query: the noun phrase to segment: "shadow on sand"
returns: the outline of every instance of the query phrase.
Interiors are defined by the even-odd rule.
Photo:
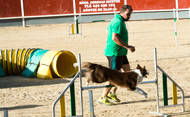
[[[0,110],[15,110],[20,109],[31,108],[35,108],[43,105],[21,105],[23,106],[18,106],[10,107],[6,107],[0,108]]]
[[[70,82],[70,80],[62,78],[48,79],[31,78],[28,78],[21,76],[9,76],[5,77],[1,77],[0,80],[0,87],[1,89],[4,88],[22,87],[33,86],[44,85],[55,84],[66,83]]]

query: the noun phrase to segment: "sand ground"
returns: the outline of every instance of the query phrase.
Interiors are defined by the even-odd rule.
[[[150,73],[150,74],[146,80],[155,80],[154,63],[154,48],[157,48],[158,65],[181,86],[185,93],[185,112],[182,112],[181,106],[160,109],[160,112],[176,117],[190,117],[190,94],[189,90],[190,76],[190,22],[186,19],[177,20],[178,44],[177,47],[174,35],[174,24],[173,20],[158,20],[136,21],[130,21],[126,24],[129,34],[129,43],[137,48],[134,53],[129,52],[128,57],[132,70],[139,64],[146,67]],[[82,26],[82,38],[78,35],[72,35],[69,39],[68,34],[68,28],[70,24],[47,25],[39,26],[17,27],[0,27],[0,45],[1,49],[35,48],[40,48],[52,50],[68,50],[74,53],[76,58],[80,52],[82,58],[82,62],[94,62],[102,65],[107,66],[107,60],[104,54],[104,48],[106,44],[106,29],[109,23],[110,22],[98,22],[96,23],[84,23]],[[54,101],[65,88],[68,84],[71,78],[46,80],[35,78],[27,78],[19,76],[0,77],[0,108],[8,108],[9,117],[52,117],[52,105]],[[148,98],[144,98],[143,96],[133,92],[128,91],[123,88],[119,88],[117,92],[118,97],[122,100],[114,106],[105,106],[98,103],[97,100],[101,96],[103,89],[97,89],[93,90],[94,107],[95,115],[98,117],[149,117],[156,116],[158,115],[148,113],[151,111],[156,111],[156,88],[155,84],[140,84],[139,87],[148,93]],[[84,107],[84,117],[89,117],[90,115],[88,91],[83,91]],[[75,90],[77,115],[80,115],[80,105],[79,78],[75,82]],[[66,101],[66,111],[68,117],[70,114],[70,95],[68,90],[65,95]],[[161,72],[158,73],[159,81],[160,105],[163,105],[162,94],[162,77]],[[169,104],[172,104],[172,83],[168,80],[168,90]],[[56,117],[60,116],[59,102],[56,107]],[[181,94],[178,89],[178,103],[181,103]],[[85,86],[86,77],[83,77],[83,86]],[[103,85],[105,84],[91,84],[91,86]],[[3,117],[3,111],[0,111],[0,116]]]

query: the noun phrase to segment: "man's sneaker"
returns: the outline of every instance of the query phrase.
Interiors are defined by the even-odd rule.
[[[100,97],[98,101],[100,104],[105,104],[103,105],[110,106],[115,104],[111,102],[110,102],[107,97],[104,98]]]
[[[116,102],[120,102],[120,99],[118,99],[115,93],[110,93],[110,91],[107,97],[114,100]]]

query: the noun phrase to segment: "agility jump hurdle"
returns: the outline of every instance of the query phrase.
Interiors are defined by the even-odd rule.
[[[52,106],[52,117],[55,117],[55,107],[58,101],[60,101],[61,115],[61,117],[65,117],[66,116],[65,109],[65,97],[64,95],[66,91],[70,88],[70,95],[71,111],[71,116],[74,117],[83,117],[83,95],[82,91],[84,90],[100,88],[113,87],[113,85],[98,86],[86,87],[82,87],[82,83],[81,70],[81,57],[79,53],[78,58],[78,63],[77,63],[73,66],[78,66],[79,70],[79,71],[73,78],[68,85],[62,92],[54,102]],[[81,115],[76,115],[75,98],[74,82],[78,76],[80,80],[79,84],[80,82],[80,95],[81,111]],[[92,117],[96,116],[94,114],[93,103],[92,92],[93,91],[89,90],[89,94],[90,106],[90,110],[91,114],[90,112],[91,117]]]
[[[150,113],[159,114],[157,115],[167,116],[166,114],[160,113],[160,108],[163,108],[177,106],[182,106],[182,110],[183,112],[185,111],[184,106],[184,93],[181,87],[165,72],[157,65],[157,56],[156,47],[154,50],[155,69],[155,80],[151,81],[144,81],[140,83],[143,84],[154,83],[156,84],[157,92],[156,94],[157,98],[156,97],[157,105],[157,112],[154,112],[150,111]],[[113,87],[113,85],[97,86],[86,87],[82,87],[81,67],[81,58],[79,53],[78,59],[78,63],[76,63],[79,69],[79,71],[73,78],[65,89],[58,97],[54,102],[52,108],[52,117],[55,117],[55,106],[60,99],[61,115],[61,116],[65,116],[65,102],[64,95],[66,91],[70,88],[71,110],[71,116],[74,117],[83,117],[83,91],[85,90],[89,90],[89,94],[90,112],[90,116],[93,117],[95,116],[94,112],[93,101],[93,94],[91,89],[104,88],[109,87]],[[75,99],[74,82],[79,76],[80,89],[80,93],[81,115],[76,115]],[[157,69],[158,69],[162,72],[163,76],[163,91],[164,99],[163,97],[164,102],[164,106],[160,106],[159,103],[159,95],[158,78],[158,74]],[[169,79],[173,84],[173,105],[168,105],[167,88],[167,79]],[[178,87],[181,92],[182,98],[182,102],[181,104],[177,104],[177,89]],[[142,90],[143,89],[137,88],[137,92],[143,95],[144,95],[145,98],[147,94]]]
[[[184,106],[184,92],[182,88],[171,78],[168,74],[157,65],[157,52],[155,47],[154,52],[155,68],[156,77],[155,80],[149,81],[144,81],[140,83],[143,84],[155,83],[157,88],[157,94],[156,92],[157,100],[156,98],[157,104],[157,112],[154,112],[150,111],[150,113],[159,114],[157,115],[166,116],[168,115],[159,112],[159,109],[162,108],[178,106],[182,106],[182,110],[183,112],[185,111]],[[159,103],[159,95],[158,78],[158,74],[157,69],[158,69],[162,72],[163,78],[163,97],[164,103],[163,101],[164,105],[163,103],[164,106],[160,106]],[[167,86],[167,78],[172,82],[173,96],[173,105],[168,105],[168,101]],[[89,90],[89,99],[91,104],[90,105],[90,117],[94,117],[95,116],[93,106],[93,99],[92,90]],[[178,104],[177,103],[177,89],[178,87],[181,92],[182,97],[182,103]],[[107,86],[85,87],[82,89],[91,89],[98,88],[113,87],[110,85]],[[141,89],[137,87],[137,90],[135,90],[145,96],[146,99],[147,96],[146,92],[145,92]]]
[[[150,113],[157,114],[163,116],[167,116],[166,114],[160,113],[160,108],[164,108],[178,106],[182,106],[182,110],[183,112],[185,111],[184,106],[184,92],[182,88],[171,78],[168,74],[157,65],[157,51],[155,47],[154,51],[154,55],[155,69],[156,84],[157,90],[157,94],[156,92],[157,97],[156,102],[157,100],[157,112],[154,112],[150,111]],[[159,94],[158,79],[158,71],[159,69],[162,73],[162,77],[163,91],[163,106],[160,106],[159,103]],[[167,91],[168,93],[167,88],[167,79],[168,79],[172,82],[173,92],[173,105],[168,105],[168,96]],[[177,88],[181,91],[181,95],[182,101],[180,104],[177,104]]]
[[[175,34],[176,46],[178,45],[177,34],[176,21],[176,14],[175,9],[173,9],[173,13],[174,21],[174,30]]]
[[[61,115],[61,117],[65,117],[66,116],[65,109],[65,97],[64,95],[66,91],[70,88],[70,95],[71,111],[71,116],[76,117],[82,117],[83,113],[83,108],[82,103],[83,105],[82,92],[82,87],[80,87],[80,95],[81,99],[80,97],[81,105],[81,115],[76,116],[75,98],[74,82],[76,79],[77,78],[79,77],[81,80],[81,57],[79,53],[78,58],[78,63],[76,63],[79,69],[79,71],[73,78],[68,85],[62,92],[54,102],[52,106],[52,117],[55,117],[55,107],[58,101],[60,101]],[[83,84],[82,83],[82,82],[80,79],[80,84]],[[81,86],[83,85],[81,85],[79,85]]]
[[[60,101],[61,115],[61,117],[65,117],[66,116],[65,109],[65,97],[64,95],[66,91],[70,88],[70,96],[71,112],[71,116],[74,117],[83,117],[83,91],[85,90],[89,90],[89,95],[90,111],[90,116],[93,117],[95,116],[94,112],[93,97],[92,89],[104,88],[113,87],[115,86],[113,85],[96,86],[86,87],[82,87],[82,83],[81,70],[81,57],[79,53],[78,58],[78,63],[74,64],[74,66],[78,66],[79,70],[79,71],[73,78],[68,85],[62,92],[54,102],[52,106],[52,117],[55,117],[55,107],[58,101]],[[76,115],[75,99],[74,82],[78,76],[80,80],[79,84],[80,88],[80,97],[81,111],[81,115]],[[136,92],[142,95],[144,95],[145,99],[147,97],[147,93],[142,90],[143,89],[137,88]],[[144,83],[148,83],[150,82],[146,82]]]
[[[68,30],[69,36],[70,39],[70,35],[81,35],[82,37],[82,19],[81,12],[81,8],[79,8],[80,12],[79,16],[78,17],[74,16],[74,20],[72,24],[70,25]],[[80,21],[80,26],[79,25],[79,19]],[[79,28],[80,28],[80,32],[79,33]],[[75,30],[76,27],[76,32]]]
[[[178,12],[180,10],[173,8],[173,18],[174,18],[174,33],[175,33],[176,46],[178,46],[178,39],[177,39],[177,27],[176,27],[176,19],[178,19],[179,20]],[[188,19],[189,19],[189,23],[190,23],[190,8],[189,9],[184,9],[189,11],[189,18]],[[177,17],[177,18],[176,18]]]

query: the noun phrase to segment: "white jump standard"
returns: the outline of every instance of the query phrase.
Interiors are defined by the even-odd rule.
[[[160,108],[164,108],[178,106],[182,106],[182,110],[183,112],[185,111],[184,106],[184,92],[182,88],[163,70],[157,65],[157,51],[155,47],[154,51],[154,55],[155,69],[156,85],[157,89],[156,93],[157,99],[156,98],[157,104],[157,112],[150,111],[150,113],[157,114],[163,116],[168,116],[168,115],[161,113],[160,112]],[[163,76],[163,94],[164,106],[160,106],[159,101],[159,94],[158,79],[158,70],[160,70],[162,72]],[[167,100],[168,102],[167,93],[167,77],[173,84],[173,103],[175,104],[171,105],[168,105]],[[175,87],[179,88],[179,89],[181,92],[181,96],[182,100],[181,104],[177,104],[176,101],[177,103],[177,90],[174,90],[175,89],[174,86]]]

